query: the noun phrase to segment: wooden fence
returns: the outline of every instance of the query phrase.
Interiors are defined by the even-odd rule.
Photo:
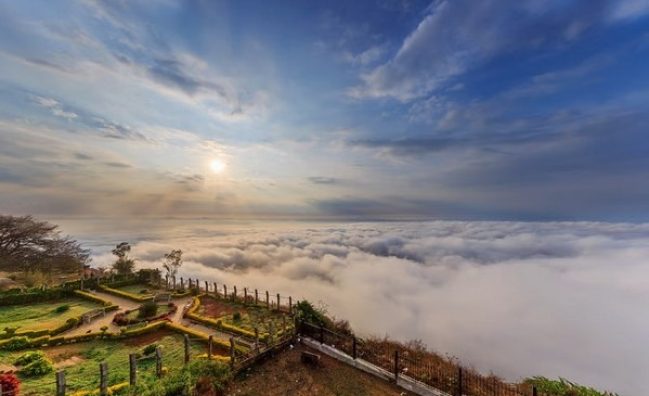
[[[431,361],[409,351],[391,347],[378,347],[352,335],[336,333],[319,325],[302,321],[297,323],[298,333],[304,335],[336,349],[355,359],[361,359],[394,374],[395,383],[400,376],[405,376],[452,395],[465,396],[554,396],[549,394],[542,394],[533,386],[525,384],[511,384],[503,382],[492,376],[488,378],[454,363],[438,364]]]

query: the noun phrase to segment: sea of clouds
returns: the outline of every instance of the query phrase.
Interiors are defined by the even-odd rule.
[[[141,267],[159,267],[162,255],[174,247],[185,250],[182,275],[241,287],[256,288],[325,304],[332,315],[349,320],[359,334],[389,335],[400,340],[421,339],[433,350],[458,357],[461,361],[486,373],[493,372],[512,380],[532,375],[561,376],[578,382],[631,395],[644,395],[647,388],[642,374],[649,372],[649,224],[478,222],[355,223],[351,224],[316,223],[218,224],[202,221],[158,223],[132,227],[122,234],[78,231],[94,250],[94,265],[111,265],[110,245],[125,239],[133,243],[132,253]]]

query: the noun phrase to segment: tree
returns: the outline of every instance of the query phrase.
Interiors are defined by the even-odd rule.
[[[165,261],[163,264],[163,268],[166,270],[168,278],[171,279],[177,275],[179,269],[182,265],[182,256],[183,252],[179,249],[173,250],[171,252],[164,255]]]
[[[27,272],[40,271],[51,275],[53,271],[71,272],[78,271],[89,261],[90,254],[88,250],[82,248],[79,243],[68,236],[62,236],[56,225],[43,221],[39,221],[30,216],[16,216],[0,215],[0,270],[12,270],[17,268]]]
[[[128,256],[129,251],[130,253],[131,247],[128,242],[121,242],[112,250],[112,254],[116,256],[117,258],[116,262],[113,264],[113,268],[118,274],[123,275],[129,274],[133,273],[133,270],[135,265],[135,261]]]

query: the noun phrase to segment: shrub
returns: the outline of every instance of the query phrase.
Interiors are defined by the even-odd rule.
[[[573,383],[565,379],[561,378],[558,380],[554,380],[539,376],[539,377],[528,378],[525,382],[536,387],[540,394],[545,394],[561,396],[612,396],[617,394],[615,394],[604,392],[588,387]]]
[[[5,374],[0,374],[0,383],[3,392],[3,396],[18,396],[20,389],[20,382],[18,378],[15,374],[11,373]]]
[[[47,276],[43,272],[39,271],[35,271],[33,272],[29,272],[24,275],[23,283],[30,288],[35,286],[39,287],[48,283]]]
[[[158,308],[158,305],[154,302],[146,302],[140,306],[138,316],[142,318],[146,318],[155,316],[157,312]]]
[[[57,313],[62,313],[68,311],[70,308],[71,307],[67,304],[63,305],[62,305],[56,308],[55,311]]]
[[[49,373],[53,371],[53,365],[51,360],[45,357],[34,361],[33,361],[25,366],[20,371],[22,375],[31,377],[36,376],[41,376],[45,374]]]
[[[16,333],[17,329],[18,328],[5,327],[4,330],[6,334],[10,337],[14,335]]]
[[[326,316],[326,311],[322,308],[317,308],[312,305],[309,301],[303,300],[296,305],[296,309],[298,318],[304,321],[309,322],[313,324],[319,325],[323,325],[326,327],[331,327],[327,325],[331,322]]]
[[[8,350],[12,351],[15,350],[19,350],[27,347],[31,344],[28,338],[24,336],[19,336],[21,337],[14,337],[10,339],[5,343],[3,344],[2,348]]]
[[[29,351],[24,353],[15,360],[14,364],[21,366],[24,366],[37,360],[44,359],[45,357],[44,353],[42,351],[38,350],[39,351]]]
[[[145,347],[144,347],[143,351],[144,355],[150,355],[154,353],[155,353],[156,349],[158,346],[158,344],[154,343],[152,344],[150,344]]]

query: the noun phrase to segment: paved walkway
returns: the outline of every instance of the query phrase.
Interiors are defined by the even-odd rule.
[[[95,319],[89,323],[85,323],[78,327],[62,333],[63,336],[73,336],[93,332],[97,332],[101,331],[101,327],[108,326],[108,332],[116,333],[120,333],[120,327],[114,324],[112,321],[116,313],[137,308],[142,304],[131,300],[111,294],[99,291],[89,292],[120,307],[117,311],[109,312],[105,315]],[[175,299],[172,300],[178,307],[178,311],[170,317],[171,322],[181,325],[205,334],[214,336],[216,338],[228,343],[232,335],[190,320],[183,318],[183,308],[192,302],[193,297],[189,296]]]
[[[103,292],[96,291],[94,292],[87,290],[86,291],[100,298],[111,302],[119,307],[118,311],[107,312],[105,315],[95,319],[89,323],[85,323],[76,328],[75,328],[63,333],[64,336],[73,336],[93,332],[99,332],[102,326],[108,326],[108,332],[114,332],[119,333],[119,327],[112,323],[113,318],[116,313],[120,311],[130,310],[139,307],[139,303],[127,299]]]

